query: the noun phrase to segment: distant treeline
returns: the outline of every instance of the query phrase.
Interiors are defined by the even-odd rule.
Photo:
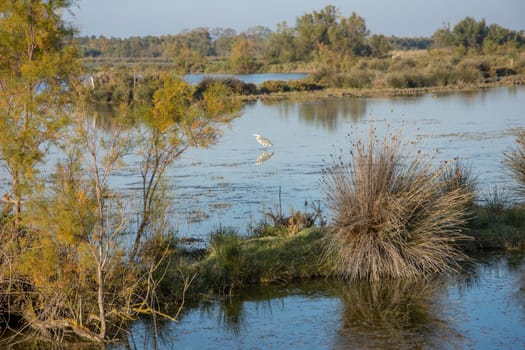
[[[186,30],[174,35],[121,38],[107,38],[103,36],[79,37],[78,42],[84,57],[101,58],[168,58],[180,72],[196,72],[208,70],[214,64],[219,66],[218,70],[225,69],[241,73],[252,72],[269,65],[316,61],[328,54],[343,57],[381,57],[386,55],[392,50],[406,50],[451,47],[462,53],[493,53],[501,50],[520,49],[525,46],[525,33],[504,28],[496,24],[486,25],[485,21],[467,17],[452,27],[448,24],[437,30],[431,37],[403,38],[371,33],[367,27],[364,18],[359,16],[354,12],[348,17],[342,16],[335,6],[329,5],[319,11],[313,11],[297,18],[295,26],[290,26],[285,22],[280,22],[274,30],[261,26],[252,27],[240,33],[230,28],[201,28]]]

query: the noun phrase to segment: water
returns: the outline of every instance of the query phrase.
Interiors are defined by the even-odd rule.
[[[512,181],[502,166],[503,153],[515,146],[515,132],[525,126],[525,87],[493,89],[470,93],[457,93],[445,95],[428,94],[421,97],[371,98],[338,98],[307,102],[284,101],[269,103],[258,101],[245,107],[241,116],[225,129],[220,143],[210,149],[193,149],[184,154],[170,172],[177,207],[173,215],[179,235],[205,237],[220,226],[234,227],[243,234],[264,217],[262,212],[282,210],[287,215],[291,209],[302,210],[323,199],[323,190],[320,184],[323,169],[331,164],[330,153],[348,152],[355,136],[366,138],[371,125],[376,126],[380,135],[388,128],[401,129],[406,140],[421,138],[421,148],[430,154],[439,149],[436,162],[460,157],[478,179],[480,198],[496,184],[500,188],[509,185]],[[252,133],[259,133],[272,141],[275,146],[263,151]],[[352,132],[353,138],[347,136]]]
[[[277,102],[259,101],[246,106],[241,116],[225,129],[221,142],[211,149],[187,151],[168,173],[173,188],[176,205],[172,220],[181,235],[205,237],[218,226],[233,226],[245,234],[249,225],[262,218],[262,211],[276,210],[280,197],[283,211],[293,208],[302,210],[305,204],[322,200],[321,171],[330,164],[330,154],[348,150],[355,137],[366,137],[370,126],[376,127],[380,135],[389,127],[402,128],[405,139],[422,138],[421,148],[429,153],[438,148],[437,162],[459,156],[472,166],[473,173],[478,176],[480,193],[495,185],[506,186],[512,182],[502,169],[503,152],[515,146],[514,132],[525,127],[525,87],[493,89],[470,93],[430,94],[418,97],[374,98],[337,98],[308,102],[281,101]],[[363,284],[345,286],[329,281],[318,281],[246,291],[232,299],[206,301],[196,308],[188,308],[179,323],[160,322],[156,337],[151,323],[141,321],[133,324],[126,340],[133,349],[188,349],[260,349],[275,348],[306,349],[391,349],[426,348],[449,349],[524,349],[525,345],[525,265],[523,254],[481,255],[478,265],[456,280],[371,285]],[[113,181],[124,189],[136,190],[139,174],[131,157],[130,168],[119,174]],[[251,135],[256,132],[270,138],[275,146],[265,152]],[[114,348],[126,348],[121,343]]]
[[[386,281],[375,285],[363,283],[346,285],[333,281],[312,281],[278,287],[268,287],[245,291],[231,299],[203,302],[199,307],[188,309],[178,323],[161,322],[156,336],[151,324],[147,322],[138,322],[133,325],[127,340],[132,349],[176,349],[410,349],[524,349],[525,343],[525,255],[520,254],[485,254],[479,257],[478,263],[459,278],[444,280],[390,283]],[[114,348],[124,348],[120,344]]]
[[[232,227],[242,234],[249,233],[251,228],[264,218],[263,212],[282,212],[287,216],[291,210],[311,210],[312,203],[322,207],[323,189],[320,185],[323,170],[331,164],[330,154],[347,153],[356,137],[365,139],[372,125],[381,136],[388,128],[401,129],[405,140],[421,139],[420,148],[432,154],[438,148],[436,162],[460,157],[472,170],[479,182],[478,191],[481,198],[496,185],[501,189],[513,182],[502,166],[503,153],[516,146],[514,132],[525,127],[525,87],[504,87],[465,93],[436,94],[431,93],[418,97],[367,98],[332,98],[306,102],[282,101],[258,101],[247,104],[242,111],[242,115],[225,128],[220,142],[210,149],[189,149],[169,170],[168,175],[175,204],[171,214],[172,224],[178,235],[207,239],[210,233],[221,227]],[[119,173],[112,181],[121,189],[137,193],[140,185],[140,174],[136,159],[129,157],[129,168]],[[264,151],[256,141],[252,133],[259,133],[272,141],[274,146]],[[100,126],[111,130],[112,110],[98,111],[107,117],[100,120]],[[5,177],[0,186],[6,188]]]
[[[206,73],[202,74],[189,74],[184,76],[184,79],[188,82],[192,84],[196,84],[200,83],[203,79],[208,78],[224,79],[229,78],[233,78],[238,79],[246,83],[252,83],[258,85],[266,81],[273,80],[279,80],[286,81],[303,79],[309,76],[305,73],[272,73],[250,74],[237,74],[233,75],[227,74],[209,74]]]

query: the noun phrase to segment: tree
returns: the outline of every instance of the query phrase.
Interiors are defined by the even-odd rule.
[[[434,42],[434,47],[439,48],[441,48],[450,47],[454,45],[454,36],[450,28],[450,23],[447,23],[433,33],[432,38]]]
[[[29,1],[3,1],[0,5],[0,79],[0,159],[9,173],[11,189],[8,199],[13,205],[15,227],[20,227],[23,215],[22,205],[34,188],[35,182],[36,165],[43,160],[46,148],[59,136],[59,131],[67,118],[63,108],[68,101],[69,94],[72,90],[69,84],[75,81],[78,71],[76,49],[70,44],[74,31],[60,18],[60,13],[71,5],[71,1],[63,0],[50,1],[38,0]]]
[[[493,24],[488,27],[486,37],[484,38],[483,47],[484,50],[493,51],[498,50],[496,49],[509,46],[520,47],[525,44],[525,37],[519,33],[500,26],[496,24]]]
[[[184,36],[190,49],[199,53],[200,56],[204,57],[212,55],[213,50],[211,36],[208,28],[198,28],[187,32]]]
[[[375,34],[370,37],[369,42],[370,54],[375,57],[381,57],[387,54],[391,50],[391,46],[387,38],[383,35],[377,35]]]
[[[233,29],[229,28],[215,28],[211,30],[211,34],[213,41],[214,49],[214,53],[219,56],[229,56],[236,36],[237,36],[237,32]]]
[[[144,116],[146,124],[140,127],[135,138],[140,146],[142,189],[142,201],[140,207],[138,229],[136,233],[131,257],[132,261],[139,251],[143,237],[151,229],[153,222],[164,216],[165,200],[160,198],[165,172],[181,154],[191,147],[206,147],[217,142],[220,132],[220,126],[229,122],[236,116],[240,108],[240,103],[232,95],[232,91],[223,84],[215,82],[210,85],[203,91],[199,91],[185,81],[164,75],[162,85],[155,93],[153,99],[153,107]]]
[[[269,28],[262,26],[254,26],[249,28],[242,34],[249,40],[250,40],[253,46],[253,53],[255,57],[259,58],[263,56],[266,44],[272,32]]]
[[[296,41],[296,45],[299,55],[304,58],[308,57],[315,51],[319,44],[324,44],[328,45],[330,43],[329,34],[329,28],[336,24],[339,14],[338,9],[332,5],[327,5],[325,8],[318,12],[308,13],[298,18],[296,22],[296,28],[297,34]]]
[[[364,18],[359,16],[354,11],[349,18],[343,17],[341,18],[339,23],[331,25],[328,30],[328,35],[331,49],[337,51],[342,52],[343,54],[359,56],[366,56],[370,53],[366,41],[370,33],[366,26]]]
[[[473,49],[479,52],[482,48],[483,41],[487,34],[487,27],[484,19],[477,21],[471,17],[467,17],[455,25],[453,29],[454,40],[457,46],[463,47],[465,50]]]
[[[232,70],[238,73],[242,74],[253,73],[256,69],[257,65],[256,65],[254,49],[253,42],[246,37],[240,36],[237,41],[232,48],[230,56],[230,59]]]
[[[200,71],[204,70],[205,65],[206,61],[205,57],[201,55],[199,51],[191,48],[190,44],[184,40],[181,39],[174,42],[172,49],[174,69],[179,74],[183,74],[187,73]]]
[[[277,23],[277,30],[269,35],[264,53],[264,57],[271,63],[284,63],[296,61],[296,49],[294,44],[295,30],[288,26],[286,22]]]

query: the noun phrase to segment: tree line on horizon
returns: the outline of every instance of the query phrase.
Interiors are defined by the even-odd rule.
[[[100,36],[85,36],[77,38],[83,57],[102,58],[156,58],[172,60],[177,70],[184,73],[204,71],[210,60],[226,59],[234,70],[240,73],[252,72],[263,66],[300,62],[309,62],[328,52],[346,57],[381,57],[386,55],[392,50],[403,50],[441,48],[453,48],[460,53],[491,53],[505,50],[522,48],[525,44],[525,32],[507,29],[497,24],[487,25],[484,19],[478,21],[472,17],[466,17],[453,26],[446,24],[435,31],[431,37],[399,37],[374,34],[367,28],[365,19],[354,12],[348,17],[341,15],[339,9],[331,4],[322,9],[302,15],[296,19],[295,27],[284,22],[278,23],[275,30],[262,26],[254,26],[240,33],[230,28],[200,28],[185,30],[173,35],[119,38]]]

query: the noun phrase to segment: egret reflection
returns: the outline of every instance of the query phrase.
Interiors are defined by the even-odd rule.
[[[268,151],[263,151],[257,158],[255,163],[257,164],[255,165],[260,165],[264,162],[270,159],[274,154],[274,152]]]

